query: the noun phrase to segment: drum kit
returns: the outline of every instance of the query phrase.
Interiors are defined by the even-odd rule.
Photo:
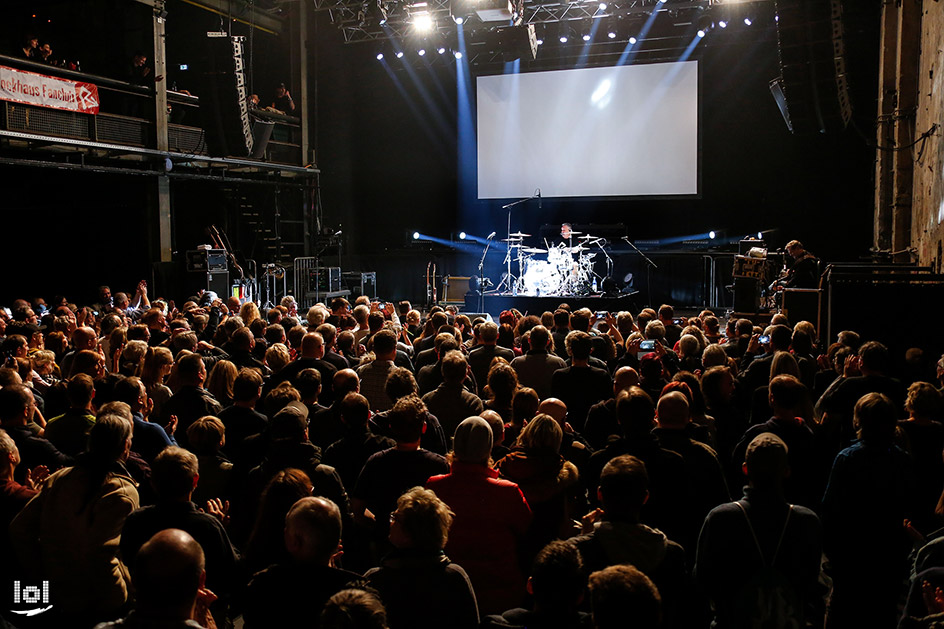
[[[569,231],[570,237],[567,242],[552,247],[545,239],[543,248],[526,246],[524,239],[532,235],[520,232],[510,233],[508,238],[502,240],[507,244],[508,252],[506,259],[508,272],[503,283],[510,294],[533,296],[581,296],[595,292],[600,276],[594,272],[594,259],[597,254],[590,249],[598,246],[605,254],[606,239],[575,231]],[[513,261],[517,263],[519,274],[516,278],[511,273]]]

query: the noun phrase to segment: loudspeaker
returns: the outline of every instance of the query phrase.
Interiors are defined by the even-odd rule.
[[[734,298],[733,309],[738,312],[757,312],[760,306],[759,287],[758,280],[751,278],[734,278]]]
[[[841,0],[777,0],[776,7],[778,17],[777,26],[781,76],[771,82],[770,87],[790,131],[797,134],[840,130],[848,124],[852,113],[845,63],[842,21]]]
[[[817,289],[803,289],[787,288],[782,291],[782,309],[784,314],[793,326],[800,321],[808,321],[818,327],[820,308],[821,291]]]
[[[207,151],[212,156],[246,157],[253,154],[254,140],[250,123],[243,56],[243,42],[246,38],[241,36],[225,37],[213,36],[207,38],[207,69],[203,74],[204,84],[200,93],[201,100],[200,109],[203,121]]]
[[[196,295],[201,290],[215,292],[221,299],[225,300],[229,295],[230,288],[229,275],[228,271],[209,272],[197,271],[191,271],[187,273],[187,280],[188,296]]]
[[[470,291],[470,277],[464,276],[446,276],[443,280],[443,288],[442,301],[445,303],[464,303],[466,293]]]

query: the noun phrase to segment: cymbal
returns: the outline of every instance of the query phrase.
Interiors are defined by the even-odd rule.
[[[540,254],[547,253],[547,250],[538,248],[529,247],[527,248],[523,248],[522,251],[526,253]]]
[[[517,243],[521,242],[522,238],[518,237],[511,237],[513,238],[501,239],[502,242]]]
[[[596,238],[597,237],[587,234],[586,234],[579,237],[580,240],[587,240]],[[577,232],[570,232],[573,233],[579,233]]]
[[[571,236],[576,235],[582,235],[583,233],[584,232],[574,231],[572,230],[570,233]]]
[[[520,232],[510,233],[510,237],[521,238],[526,237],[530,237],[531,235],[532,234],[522,233]]]
[[[574,247],[570,247],[569,250],[572,253],[577,253],[591,250],[587,247],[580,246],[576,246]]]

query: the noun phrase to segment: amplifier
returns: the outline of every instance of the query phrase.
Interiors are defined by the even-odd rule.
[[[197,272],[224,272],[228,270],[228,265],[226,251],[219,249],[200,249],[186,251],[186,263],[188,271]]]
[[[763,279],[765,268],[767,262],[766,258],[756,258],[743,255],[736,255],[733,272],[733,277],[738,278],[742,278]]]
[[[463,276],[447,276],[443,278],[443,284],[442,301],[447,304],[456,303],[454,304],[465,303],[465,295],[470,289],[469,281],[471,277]]]
[[[366,295],[372,299],[376,299],[377,293],[376,272],[344,272],[340,274],[347,289],[351,291],[351,295],[356,297],[362,295]]]
[[[341,271],[340,267],[316,267],[308,269],[308,292],[336,292],[341,290]]]

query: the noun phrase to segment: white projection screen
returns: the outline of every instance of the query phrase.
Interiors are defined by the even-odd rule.
[[[543,197],[588,197],[666,195],[695,195],[699,193],[698,72],[697,61],[484,76],[477,78],[477,158],[479,199],[527,198],[540,188]]]

